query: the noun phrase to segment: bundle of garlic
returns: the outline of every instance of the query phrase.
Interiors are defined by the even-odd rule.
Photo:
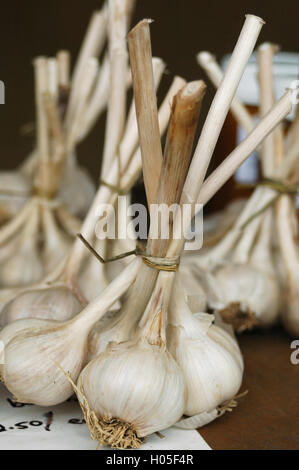
[[[91,300],[101,292],[108,284],[105,267],[91,257],[87,256],[88,252],[80,240],[76,240],[73,245],[67,257],[41,281],[27,287],[6,289],[0,290],[0,300],[1,304],[0,325],[4,326],[18,319],[30,318],[37,318],[63,321],[71,318],[86,305],[86,299]],[[132,103],[124,133],[122,127],[122,117],[126,105],[125,98],[119,100],[121,87],[125,96],[126,90],[125,80],[121,81],[121,76],[125,77],[127,68],[126,59],[127,55],[125,41],[126,31],[125,16],[118,16],[118,22],[112,23],[110,30],[111,42],[115,43],[114,38],[118,37],[118,45],[111,54],[111,60],[112,82],[116,82],[118,76],[118,99],[115,100],[115,86],[112,86],[108,115],[112,115],[112,119],[108,117],[107,127],[110,149],[109,159],[103,159],[109,167],[104,175],[105,179],[99,189],[82,227],[81,231],[86,239],[93,240],[96,231],[100,208],[109,206],[111,211],[119,194],[129,193],[141,171],[141,163],[140,150],[138,146],[138,133],[134,102]],[[175,77],[159,109],[159,128],[162,135],[166,129],[170,113],[169,103],[180,88],[184,85],[185,81],[179,77]],[[161,59],[153,58],[153,69],[156,89],[158,87],[165,65]],[[114,16],[115,11],[120,11],[119,2],[123,5],[122,0],[114,0],[109,6],[110,16]],[[118,122],[119,132],[116,136],[111,135],[117,127]],[[105,246],[105,240],[99,240],[101,247]],[[125,239],[122,243],[126,244],[133,241]],[[117,265],[118,272],[124,265]],[[123,137],[118,145],[119,136]]]
[[[101,27],[101,34],[96,29],[101,18],[102,24],[107,15],[105,10],[93,20],[74,75],[74,85],[66,106],[61,110],[61,90],[65,89],[68,81],[69,63],[68,53],[59,53],[57,60],[40,58],[35,61],[38,111],[37,122],[37,154],[33,167],[34,181],[33,196],[20,213],[3,227],[0,236],[3,253],[7,244],[12,244],[16,248],[14,255],[3,260],[0,267],[0,280],[2,287],[14,287],[22,285],[29,285],[38,281],[46,274],[52,271],[67,254],[73,237],[80,230],[80,222],[73,217],[69,209],[64,206],[59,192],[67,158],[72,156],[85,128],[82,124],[82,119],[93,110],[92,117],[100,104],[105,102],[109,77],[109,64],[107,59],[103,74],[98,74],[97,59],[89,57],[91,48],[101,39],[102,44],[105,36]],[[121,23],[126,30],[133,1],[122,2],[117,14],[109,20],[115,31]],[[117,53],[117,45],[115,46],[114,62],[127,78],[128,67]],[[71,173],[72,184],[76,186],[75,193],[80,195],[77,178]],[[103,95],[94,97],[93,93],[98,93],[97,86]]]
[[[151,227],[146,250],[137,257],[80,313],[70,321],[58,322],[29,319],[11,323],[0,332],[0,339],[5,345],[5,361],[1,368],[1,376],[7,387],[20,401],[45,405],[60,403],[72,394],[71,380],[77,393],[93,438],[114,448],[139,447],[146,435],[174,424],[185,414],[195,414],[196,423],[214,419],[224,411],[221,402],[233,397],[240,385],[243,369],[242,360],[235,339],[207,322],[203,313],[192,327],[188,308],[183,304],[182,293],[172,298],[172,288],[185,240],[184,236],[174,237],[181,225],[176,213],[170,227],[170,239],[163,239],[156,219],[151,217]],[[247,18],[229,68],[209,112],[192,161],[188,169],[199,108],[205,89],[203,82],[188,83],[177,95],[173,104],[167,140],[163,160],[154,85],[148,21],[141,21],[128,36],[146,194],[149,203],[184,204],[191,205],[190,217],[185,222],[189,227],[196,203],[206,204],[254,149],[291,109],[291,98],[289,90],[252,132],[203,184],[209,163],[227,112],[262,25],[261,19],[251,15]],[[85,367],[89,333],[94,323],[100,319],[126,291],[126,296],[121,311],[110,327],[110,337],[106,336],[106,343],[112,343]],[[194,351],[203,348],[212,366],[194,368],[194,377],[188,362],[182,356],[185,345]],[[203,382],[211,398],[207,400],[204,392],[199,400],[194,392]],[[169,325],[169,337],[166,341],[167,310],[171,313]],[[178,347],[175,340],[171,345],[172,355],[167,349],[172,337],[182,344]],[[85,224],[85,235],[90,236],[90,228]],[[188,422],[184,421],[178,424],[188,428]],[[75,253],[83,249],[77,243]],[[182,324],[184,330],[182,334],[177,333]],[[106,185],[102,190],[113,192]],[[222,376],[224,357],[226,366]],[[222,385],[224,393],[218,393]]]
[[[260,149],[263,175],[267,180],[257,188],[242,210],[237,220],[227,234],[213,248],[208,248],[194,260],[188,261],[199,278],[207,293],[209,307],[215,311],[219,311],[225,321],[232,324],[236,330],[240,332],[255,325],[270,326],[276,322],[282,305],[281,286],[281,275],[277,265],[277,255],[274,249],[274,220],[273,205],[265,211],[263,209],[276,199],[276,179],[283,180],[292,170],[299,155],[298,143],[293,142],[285,161],[276,166],[277,154],[282,151],[279,137],[282,133],[282,126],[267,138]],[[259,47],[259,56],[260,72],[259,76],[261,101],[260,112],[261,116],[265,115],[274,103],[272,80],[272,58],[276,48],[270,44],[266,43]],[[205,52],[198,55],[199,62],[217,87],[221,84],[222,72],[212,56]],[[249,132],[254,126],[253,120],[243,105],[236,97],[232,102],[231,109],[240,124]]]
[[[98,67],[96,58],[101,56],[106,40],[108,17],[108,9],[106,3],[101,10],[93,13],[70,81],[70,55],[68,51],[59,51],[55,59],[49,59],[48,65],[51,70],[51,83],[54,88],[60,114],[64,121],[64,127],[68,134],[67,163],[63,172],[61,184],[58,191],[59,200],[67,207],[71,214],[78,216],[84,216],[89,208],[95,193],[95,185],[85,169],[78,165],[76,157],[76,146],[86,138],[106,106],[109,94],[109,61],[106,53],[100,67]],[[7,219],[18,213],[20,208],[24,206],[31,192],[38,163],[38,152],[36,148],[20,167],[14,171],[0,173],[1,189],[3,193],[0,206],[1,210],[1,220]],[[119,15],[124,15],[128,24],[134,7],[134,0],[127,0]],[[86,80],[86,69],[90,69],[91,76],[88,84]]]
[[[71,148],[74,144],[69,139],[69,134],[64,132],[59,112],[57,100],[57,86],[56,75],[50,66],[53,62],[43,57],[39,57],[34,62],[36,90],[38,160],[35,173],[32,195],[22,210],[1,228],[0,241],[3,254],[0,265],[0,287],[14,287],[28,285],[38,281],[56,265],[66,255],[74,235],[73,229],[78,230],[80,223],[62,205],[57,196],[67,155],[67,148]],[[90,81],[95,70],[95,63],[90,63],[89,69],[86,70],[85,84]]]
[[[203,424],[222,414],[225,409],[220,406],[222,402],[232,399],[241,384],[243,369],[242,358],[235,339],[222,329],[212,325],[213,318],[200,313],[197,319],[189,311],[181,285],[172,289],[179,257],[184,245],[184,240],[172,240],[152,239],[151,234],[156,232],[151,225],[149,238],[140,270],[119,314],[98,331],[98,338],[92,337],[93,358],[80,375],[76,390],[93,438],[112,447],[138,447],[143,436],[172,424],[183,405],[183,413],[192,417],[180,421],[178,425],[186,428]],[[249,147],[256,147],[291,108],[290,93],[286,94],[279,103],[262,121],[252,133],[201,187],[211,155],[237,84],[261,27],[261,19],[250,16],[246,21],[232,64],[222,88],[215,99],[203,130],[184,188],[181,203],[207,202],[234,171],[238,165],[250,152]],[[149,42],[146,22],[141,22],[129,35],[131,63],[143,161],[144,180],[149,204],[155,200],[155,192],[152,188],[147,173],[151,169],[160,167],[158,159],[162,159],[152,114],[149,101],[151,87],[144,78],[150,76],[145,58]],[[188,163],[181,160],[188,156],[186,131],[180,133],[182,123],[175,113],[187,96],[194,99],[196,104],[203,93],[203,84],[196,82],[187,85],[183,91],[177,95],[172,115],[161,173],[160,185],[156,201],[169,205],[180,200],[183,170],[187,171]],[[184,376],[185,390],[177,367],[171,360],[167,346]],[[166,316],[169,302],[168,340],[165,336]],[[145,374],[140,373],[140,364],[147,365]],[[156,386],[154,397],[151,392],[153,382]],[[220,108],[223,114],[218,121]],[[173,234],[176,226],[175,217]]]

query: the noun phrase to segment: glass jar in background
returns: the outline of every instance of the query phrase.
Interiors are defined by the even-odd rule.
[[[249,186],[256,183],[260,177],[260,165],[257,151],[254,152],[244,163],[230,180],[211,202],[209,208],[212,211],[221,209],[233,200],[241,198],[248,198],[252,191]],[[274,70],[274,88],[275,96],[277,100],[282,96],[286,89],[292,87],[299,79],[299,53],[283,52],[278,52],[274,57],[273,72]],[[258,117],[259,92],[257,54],[253,53],[246,68],[237,91],[237,96],[246,106],[253,118]],[[246,137],[246,133],[237,123],[230,112],[224,125],[217,144],[213,160],[213,166],[217,166],[236,146],[240,142]],[[225,71],[231,55],[225,55],[220,65]],[[295,109],[286,117],[286,130],[295,115]],[[299,210],[299,198],[297,198],[297,206]]]

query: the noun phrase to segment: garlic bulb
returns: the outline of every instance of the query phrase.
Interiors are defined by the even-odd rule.
[[[66,321],[72,318],[82,310],[82,305],[78,298],[66,286],[49,287],[45,289],[33,290],[26,291],[7,303],[0,314],[0,326],[4,326],[18,320],[26,318],[37,318],[47,320]]]
[[[266,326],[272,325],[277,319],[281,303],[281,298],[280,287],[276,277],[265,273],[251,266],[240,264],[232,264],[219,268],[210,278],[210,293],[213,288],[213,293],[210,298],[209,304],[212,309],[218,310],[221,314],[224,320],[234,325],[236,331],[240,332],[255,325]]]
[[[172,425],[180,418],[184,410],[185,402],[185,386],[183,377],[176,363],[166,349],[151,344],[144,338],[136,342],[130,342],[109,346],[106,351],[90,362],[81,372],[78,382],[78,388],[86,398],[90,408],[98,418],[98,441],[104,443],[121,448],[132,447],[139,447],[143,437]],[[121,441],[117,443],[120,431],[123,435]],[[107,436],[108,431],[111,435]]]
[[[1,336],[1,340],[4,346],[4,357],[3,364],[0,362],[0,381],[3,380],[2,368],[5,360],[5,348],[9,343],[13,339],[20,333],[23,335],[28,333],[31,331],[32,327],[36,328],[43,327],[47,324],[45,320],[41,320],[35,319],[34,324],[30,321],[29,323],[27,319],[25,320],[21,320],[12,323],[0,331]]]
[[[15,322],[5,327],[0,333],[0,341],[9,335],[10,339],[5,348],[5,362],[2,366],[1,374],[7,388],[20,402],[33,403],[43,406],[49,406],[61,403],[72,395],[72,387],[59,366],[70,375],[75,382],[86,360],[87,341],[88,335],[93,325],[104,315],[119,296],[123,294],[135,279],[139,265],[139,260],[135,260],[117,279],[106,288],[98,299],[90,304],[72,320],[65,322],[59,322],[36,319],[28,319]]]
[[[203,313],[192,315],[182,294],[182,287],[176,283],[171,300],[169,312],[169,322],[167,334],[168,347],[184,375],[187,389],[187,396],[184,414],[188,416],[195,416],[206,412],[210,412],[227,400],[232,399],[236,394],[241,386],[244,366],[241,353],[235,338],[221,328],[213,324],[214,316]]]
[[[86,343],[86,333],[83,329],[79,332],[74,323],[66,324],[45,320],[43,325],[39,322],[39,326],[35,327],[35,319],[27,319],[23,330],[12,339],[5,348],[5,363],[2,368],[2,375],[5,383],[10,392],[14,394],[19,402],[36,404],[42,406],[50,406],[63,402],[71,396],[73,390],[58,366],[70,372],[75,381],[84,363]]]
[[[273,214],[271,209],[266,213],[252,221],[241,234],[238,241],[234,246],[232,251],[229,245],[228,253],[219,251],[218,256],[218,261],[208,269],[204,259],[208,259],[209,254],[203,254],[204,264],[200,267],[201,259],[199,254],[198,261],[197,274],[205,288],[208,298],[208,304],[210,308],[220,312],[225,321],[232,324],[237,332],[241,332],[254,326],[271,326],[277,321],[281,303],[281,291],[280,282],[275,267],[272,251]],[[226,240],[230,241],[230,234],[218,245],[226,248]]]
[[[174,424],[182,415],[185,405],[185,384],[183,376],[177,364],[166,348],[165,333],[165,317],[173,273],[160,273],[151,297],[134,336],[131,340],[120,343],[111,343],[106,350],[97,356],[82,370],[78,381],[79,397],[85,415],[88,416],[86,404],[96,417],[96,422],[88,422],[91,433],[100,443],[120,448],[139,447],[143,437]]]

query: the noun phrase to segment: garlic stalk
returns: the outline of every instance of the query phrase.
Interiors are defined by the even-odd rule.
[[[128,288],[136,276],[140,260],[134,260],[103,292],[100,296],[73,319],[66,322],[58,322],[46,320],[34,319],[20,320],[5,327],[0,333],[0,341],[4,340],[6,344],[5,351],[5,362],[2,366],[1,371],[2,378],[7,388],[21,403],[32,403],[42,406],[52,406],[63,402],[72,395],[72,387],[59,367],[68,372],[75,382],[86,360],[86,350],[88,334],[93,325],[102,317],[111,306]]]
[[[135,105],[133,100],[130,110],[124,134],[119,146],[120,159],[122,171],[120,177],[120,181],[118,181],[118,165],[117,156],[114,157],[114,161],[105,179],[113,186],[120,183],[120,188],[124,188],[129,191],[139,176],[141,171],[141,164],[140,149],[137,147],[138,143],[138,132],[135,111]],[[92,300],[98,293],[108,282],[107,275],[109,271],[113,278],[112,270],[115,271],[126,264],[125,261],[117,263],[110,263],[114,266],[102,266],[94,257],[90,256],[87,261],[80,274],[79,281],[81,289],[86,295],[87,299]],[[160,134],[163,135],[166,129],[170,113],[170,108],[169,104],[180,88],[184,85],[185,81],[179,77],[175,77],[161,105],[158,113]],[[161,59],[153,58],[153,69],[155,84],[155,90],[159,85],[165,65]],[[124,240],[125,244],[124,248],[116,249],[115,245],[119,245],[119,240],[115,240],[111,243],[116,255],[131,250],[135,248],[134,240]],[[107,193],[107,199],[110,204],[115,205],[117,193],[109,190],[109,188],[102,187],[102,193]],[[99,240],[95,239],[95,248],[104,258],[106,249],[105,240]],[[83,225],[82,232],[87,239],[89,237]],[[105,196],[103,195],[100,202],[103,201]]]
[[[69,77],[70,65],[70,56],[68,51],[59,51],[56,59],[57,63],[55,72],[52,76],[52,88],[56,89],[61,118],[64,122],[69,144],[67,162],[58,193],[58,198],[72,214],[84,217],[91,203],[95,193],[95,186],[92,180],[83,167],[79,166],[76,160],[76,146],[89,134],[95,123],[106,107],[109,93],[109,65],[106,59],[98,70],[94,57],[100,56],[104,47],[107,34],[108,12],[106,3],[101,10],[94,12],[87,30],[74,70],[73,77]],[[20,176],[28,181],[28,193],[32,188],[38,161],[38,152],[36,149],[18,170]],[[120,23],[128,23],[134,6],[134,0],[125,0],[126,8],[119,10],[119,16],[114,20]],[[86,82],[86,75],[93,74],[93,79]],[[55,67],[52,60],[52,72]],[[95,71],[90,71],[93,66]]]
[[[19,172],[15,171],[0,171],[0,223],[6,222],[8,220],[12,217],[19,213],[19,212],[24,206],[30,194],[30,184],[27,177]]]
[[[42,212],[42,220],[44,236],[44,245],[42,253],[44,268],[46,274],[52,271],[57,266],[60,261],[64,259],[70,248],[72,240],[67,234],[59,230],[59,228],[51,209],[49,207],[45,207]]]
[[[168,171],[174,171],[178,168],[175,163],[175,157],[179,158],[186,152],[191,153],[186,135],[190,138],[193,136],[192,131],[196,122],[193,113],[199,112],[200,100],[197,96],[203,96],[205,87],[202,82],[193,82],[185,86],[175,97],[172,108],[172,115],[165,152],[168,152],[166,162],[171,156],[173,160],[169,164]],[[120,343],[129,339],[133,333],[142,311],[138,314],[139,309],[142,309],[142,304],[146,302],[144,298],[139,296],[139,291],[143,288],[150,290],[151,284],[142,280],[142,274],[139,279],[141,283],[145,282],[145,286],[135,286],[136,291],[131,293],[122,312],[105,325],[102,329],[97,328],[92,331],[89,343],[89,358],[95,357],[106,349],[109,342],[115,342]],[[171,188],[166,196],[168,197],[172,196],[172,191],[179,191],[183,181],[179,181],[177,185],[174,182],[178,176],[176,173],[173,178],[169,177],[169,184]],[[155,253],[155,240],[151,240],[152,245],[149,249],[151,253]],[[155,279],[155,273],[150,270],[149,274],[152,283]],[[135,301],[141,307],[135,308]],[[181,112],[184,116],[185,120],[181,119]],[[172,130],[176,129],[176,135]],[[148,267],[144,269],[148,272]],[[165,196],[163,193],[160,198]],[[142,26],[146,26],[144,22]],[[164,239],[161,243],[165,243]]]

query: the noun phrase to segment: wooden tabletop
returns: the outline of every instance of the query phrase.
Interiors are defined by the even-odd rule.
[[[299,450],[299,365],[291,364],[291,355],[294,351],[291,347],[292,339],[285,334],[280,328],[265,332],[252,332],[238,337],[245,360],[245,372],[244,381],[241,391],[248,390],[248,395],[240,399],[238,407],[231,413],[226,414],[199,431],[202,436],[213,449],[236,450],[290,450],[294,449]]]

